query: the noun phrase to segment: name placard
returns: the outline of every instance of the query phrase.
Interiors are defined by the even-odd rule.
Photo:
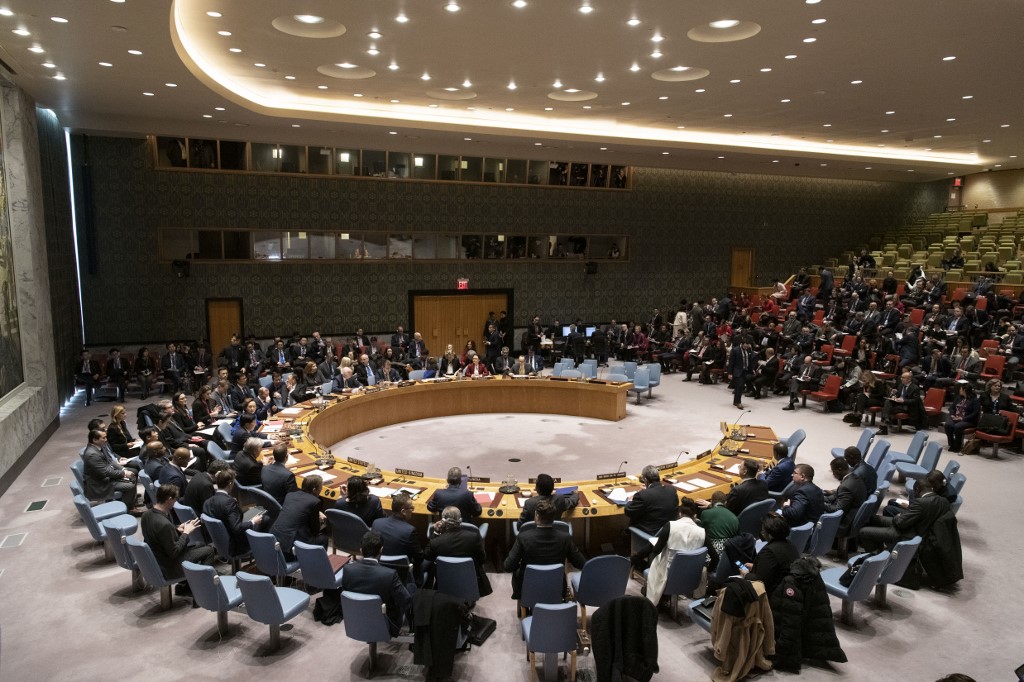
[[[424,473],[420,471],[398,468],[396,468],[395,471],[398,475],[413,477],[424,477]]]
[[[347,461],[352,464],[353,464],[367,468],[369,467],[369,463],[365,461],[351,457],[347,457]]]
[[[559,477],[555,477],[553,480],[555,484],[561,483],[562,479]],[[528,481],[529,484],[535,484],[536,482],[536,478],[529,478]]]
[[[625,472],[615,472],[613,473],[608,473],[600,474],[596,476],[596,480],[605,480],[618,478],[627,476]]]
[[[656,467],[658,471],[662,471],[675,468],[677,465],[677,461],[672,463],[668,463],[659,465]]]
[[[467,482],[484,483],[490,483],[492,478],[488,477],[467,477]]]

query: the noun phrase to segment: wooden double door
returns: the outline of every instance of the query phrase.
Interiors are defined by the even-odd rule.
[[[511,293],[504,291],[472,294],[410,293],[412,315],[410,332],[420,332],[431,355],[439,359],[445,352],[447,344],[451,344],[457,355],[461,353],[467,341],[473,340],[483,354],[484,327],[490,312],[494,312],[496,316],[504,309],[512,319]],[[515,339],[506,338],[504,343],[513,349],[517,346]]]

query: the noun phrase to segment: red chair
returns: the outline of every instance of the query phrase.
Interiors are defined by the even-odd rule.
[[[898,369],[893,372],[877,372],[878,378],[888,381],[894,380],[898,373]],[[898,368],[900,356],[895,354],[887,354],[884,359],[890,362],[894,368]]]
[[[857,342],[857,337],[852,334],[847,334],[843,339],[840,348],[832,350],[834,355],[840,357],[847,357],[851,356]]]
[[[800,391],[804,394],[803,401],[805,407],[808,396],[815,401],[822,403],[824,412],[828,413],[828,408],[827,403],[838,399],[842,378],[837,374],[831,374],[826,377],[825,383],[821,390],[817,391]]]
[[[957,302],[963,299],[966,292],[964,288],[960,287],[954,290],[952,298],[952,301]]]
[[[1010,426],[1010,432],[1006,435],[1000,435],[988,433],[978,430],[974,434],[978,439],[992,444],[992,458],[998,458],[999,445],[1010,443],[1016,438],[1016,432],[1018,424],[1019,416],[1017,412],[1004,410],[999,413],[1008,419]]]
[[[832,358],[834,350],[834,346],[830,344],[823,344],[820,350],[827,356],[823,359],[814,361],[814,364],[824,367],[832,364]]]
[[[933,417],[941,417],[946,395],[945,389],[941,388],[930,388],[927,393],[924,402],[924,409],[926,417],[934,423]]]
[[[982,296],[978,296],[975,301],[975,310],[987,310],[988,303],[988,299]]]
[[[983,358],[987,358],[993,350],[999,349],[999,342],[994,339],[987,339],[982,341],[981,345],[979,348],[979,356]]]
[[[920,327],[923,321],[924,317],[924,310],[919,308],[915,308],[910,311],[910,322],[916,327]]]
[[[1006,360],[1006,357],[998,354],[991,354],[986,358],[984,366],[978,377],[984,380],[999,379],[1002,377]]]
[[[815,311],[812,322],[815,326],[819,327],[823,324],[825,311],[820,309]]]

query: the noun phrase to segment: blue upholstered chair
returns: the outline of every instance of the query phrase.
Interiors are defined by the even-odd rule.
[[[648,398],[652,397],[652,389],[655,387],[660,386],[662,368],[659,363],[651,363],[647,365],[648,373],[649,371],[648,394]]]
[[[525,569],[520,599],[518,601],[518,610],[522,616],[523,609],[530,609],[538,603],[551,604],[561,603],[563,599],[565,583],[564,564],[528,564]]]
[[[474,560],[468,557],[458,558],[454,557],[438,556],[435,562],[436,586],[438,591],[474,603],[480,599]]]
[[[889,460],[894,464],[898,462],[904,462],[917,463],[921,456],[928,441],[929,435],[927,431],[921,430],[915,433],[905,453],[890,449],[889,454]]]
[[[162,610],[169,610],[172,605],[172,599],[171,586],[184,581],[184,577],[171,579],[165,578],[152,550],[148,544],[143,541],[132,536],[127,536],[126,540],[129,550],[145,581],[150,586],[160,590],[160,601]]]
[[[891,555],[887,550],[865,560],[851,582],[849,586],[844,586],[839,583],[839,577],[845,569],[840,566],[837,574],[836,569],[832,569],[822,572],[822,578],[829,594],[842,598],[842,606],[841,621],[848,625],[852,625],[853,607],[854,603],[866,600],[875,586]]]
[[[383,602],[379,596],[343,591],[341,595],[342,610],[345,615],[343,621],[347,637],[351,639],[367,643],[369,648],[369,666],[368,675],[372,678],[377,666],[377,644],[391,642],[392,638]],[[393,639],[411,642],[411,638],[401,636]]]
[[[217,623],[218,631],[222,636],[228,631],[228,612],[241,604],[243,599],[237,584],[237,579],[232,576],[220,576],[212,566],[206,566],[183,560],[182,567],[194,600],[201,608],[217,613]]]
[[[937,466],[942,450],[942,444],[936,440],[927,445],[923,454],[917,463],[908,461],[896,462],[896,470],[908,479],[918,479],[923,478]]]
[[[613,599],[624,595],[632,567],[628,558],[615,555],[593,557],[588,560],[580,572],[570,572],[569,576],[576,602],[580,604],[581,612],[581,628],[587,630],[587,607],[600,608]]]
[[[288,561],[285,557],[280,545],[274,535],[267,533],[262,533],[250,529],[245,531],[249,539],[250,547],[257,566],[261,572],[268,576],[273,576],[277,581],[299,571],[299,561]]]
[[[702,547],[696,550],[676,552],[670,563],[663,594],[669,596],[671,601],[671,612],[673,619],[677,618],[678,595],[690,596],[699,587],[708,551],[707,547]],[[648,574],[649,569],[644,572],[645,578]]]
[[[576,602],[567,603],[541,603],[536,605],[531,616],[524,618],[522,622],[523,639],[526,643],[532,679],[536,672],[536,653],[544,653],[544,663],[545,679],[555,679],[557,675],[557,657],[551,655],[568,651],[571,661],[566,680],[575,680],[577,639],[576,624]]]
[[[300,567],[304,584],[317,590],[340,589],[344,567],[335,570],[325,548],[319,545],[314,545],[295,540],[293,549]],[[338,558],[344,562],[345,558]]]
[[[355,557],[359,555],[361,551],[362,538],[370,529],[360,517],[352,513],[336,509],[327,509],[326,514],[332,535],[333,553],[337,553],[340,550]]]
[[[830,551],[837,535],[843,513],[842,509],[834,512],[822,514],[815,524],[814,532],[806,549],[806,553],[815,556],[822,556]]]
[[[237,554],[230,553],[230,536],[223,522],[217,519],[202,513],[201,520],[205,531],[209,534],[211,541],[215,548],[219,556],[231,562],[233,572],[237,573],[240,567],[240,561],[251,556],[251,551],[247,549]]]
[[[738,516],[739,526],[738,533],[749,533],[757,537],[759,536],[763,517],[775,509],[778,501],[772,498],[753,503],[742,510]]]
[[[806,439],[806,433],[804,429],[796,429],[790,436],[778,439],[779,441],[787,446],[788,450],[788,457],[795,461],[798,450],[800,446]]]
[[[270,629],[270,650],[277,650],[280,646],[280,630],[282,625],[301,613],[307,608],[310,597],[303,591],[288,587],[275,587],[269,577],[242,572],[236,574],[237,582],[249,617],[258,622],[268,625]]]
[[[814,530],[814,522],[806,522],[805,524],[791,528],[788,540],[796,548],[799,553],[803,554],[806,549]]]
[[[863,456],[867,451],[879,429],[867,427],[862,430],[856,446]],[[845,448],[832,448],[831,453],[834,458],[844,458]]]
[[[127,544],[127,537],[133,536],[137,530],[139,519],[127,514],[106,519],[101,522],[105,535],[105,542],[108,552],[119,566],[131,572],[133,592],[144,588],[144,583],[139,569],[132,556]]]

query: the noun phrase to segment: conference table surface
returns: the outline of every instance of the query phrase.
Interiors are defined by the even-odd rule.
[[[325,444],[335,444],[365,431],[411,420],[480,413],[549,413],[620,421],[626,416],[626,393],[631,384],[564,381],[548,378],[512,379],[496,377],[489,380],[424,381],[333,398],[326,408],[303,402],[264,424],[263,431],[272,438],[290,438],[288,466],[300,482],[308,475],[319,475],[325,480],[321,497],[330,504],[341,496],[341,487],[351,475],[367,477],[372,492],[383,498],[403,489],[412,495],[415,514],[430,515],[427,505],[436,490],[447,487],[446,479],[424,476],[422,472],[400,468],[401,462],[386,462],[390,468],[375,469],[378,463],[345,456],[343,443],[328,454]],[[716,446],[691,461],[659,465],[664,485],[673,485],[682,496],[708,500],[716,490],[728,491],[740,478],[741,459],[752,458],[766,464],[772,460],[772,448],[778,439],[771,427],[752,425],[721,425],[723,437]],[[620,472],[587,472],[592,478],[558,481],[557,489],[576,487],[580,505],[562,516],[567,520],[622,516],[625,503],[641,486],[636,476]],[[507,481],[473,478],[467,482],[483,509],[480,521],[517,519],[534,486],[521,481],[519,493],[504,493],[500,490]],[[368,477],[371,467],[380,474]]]

